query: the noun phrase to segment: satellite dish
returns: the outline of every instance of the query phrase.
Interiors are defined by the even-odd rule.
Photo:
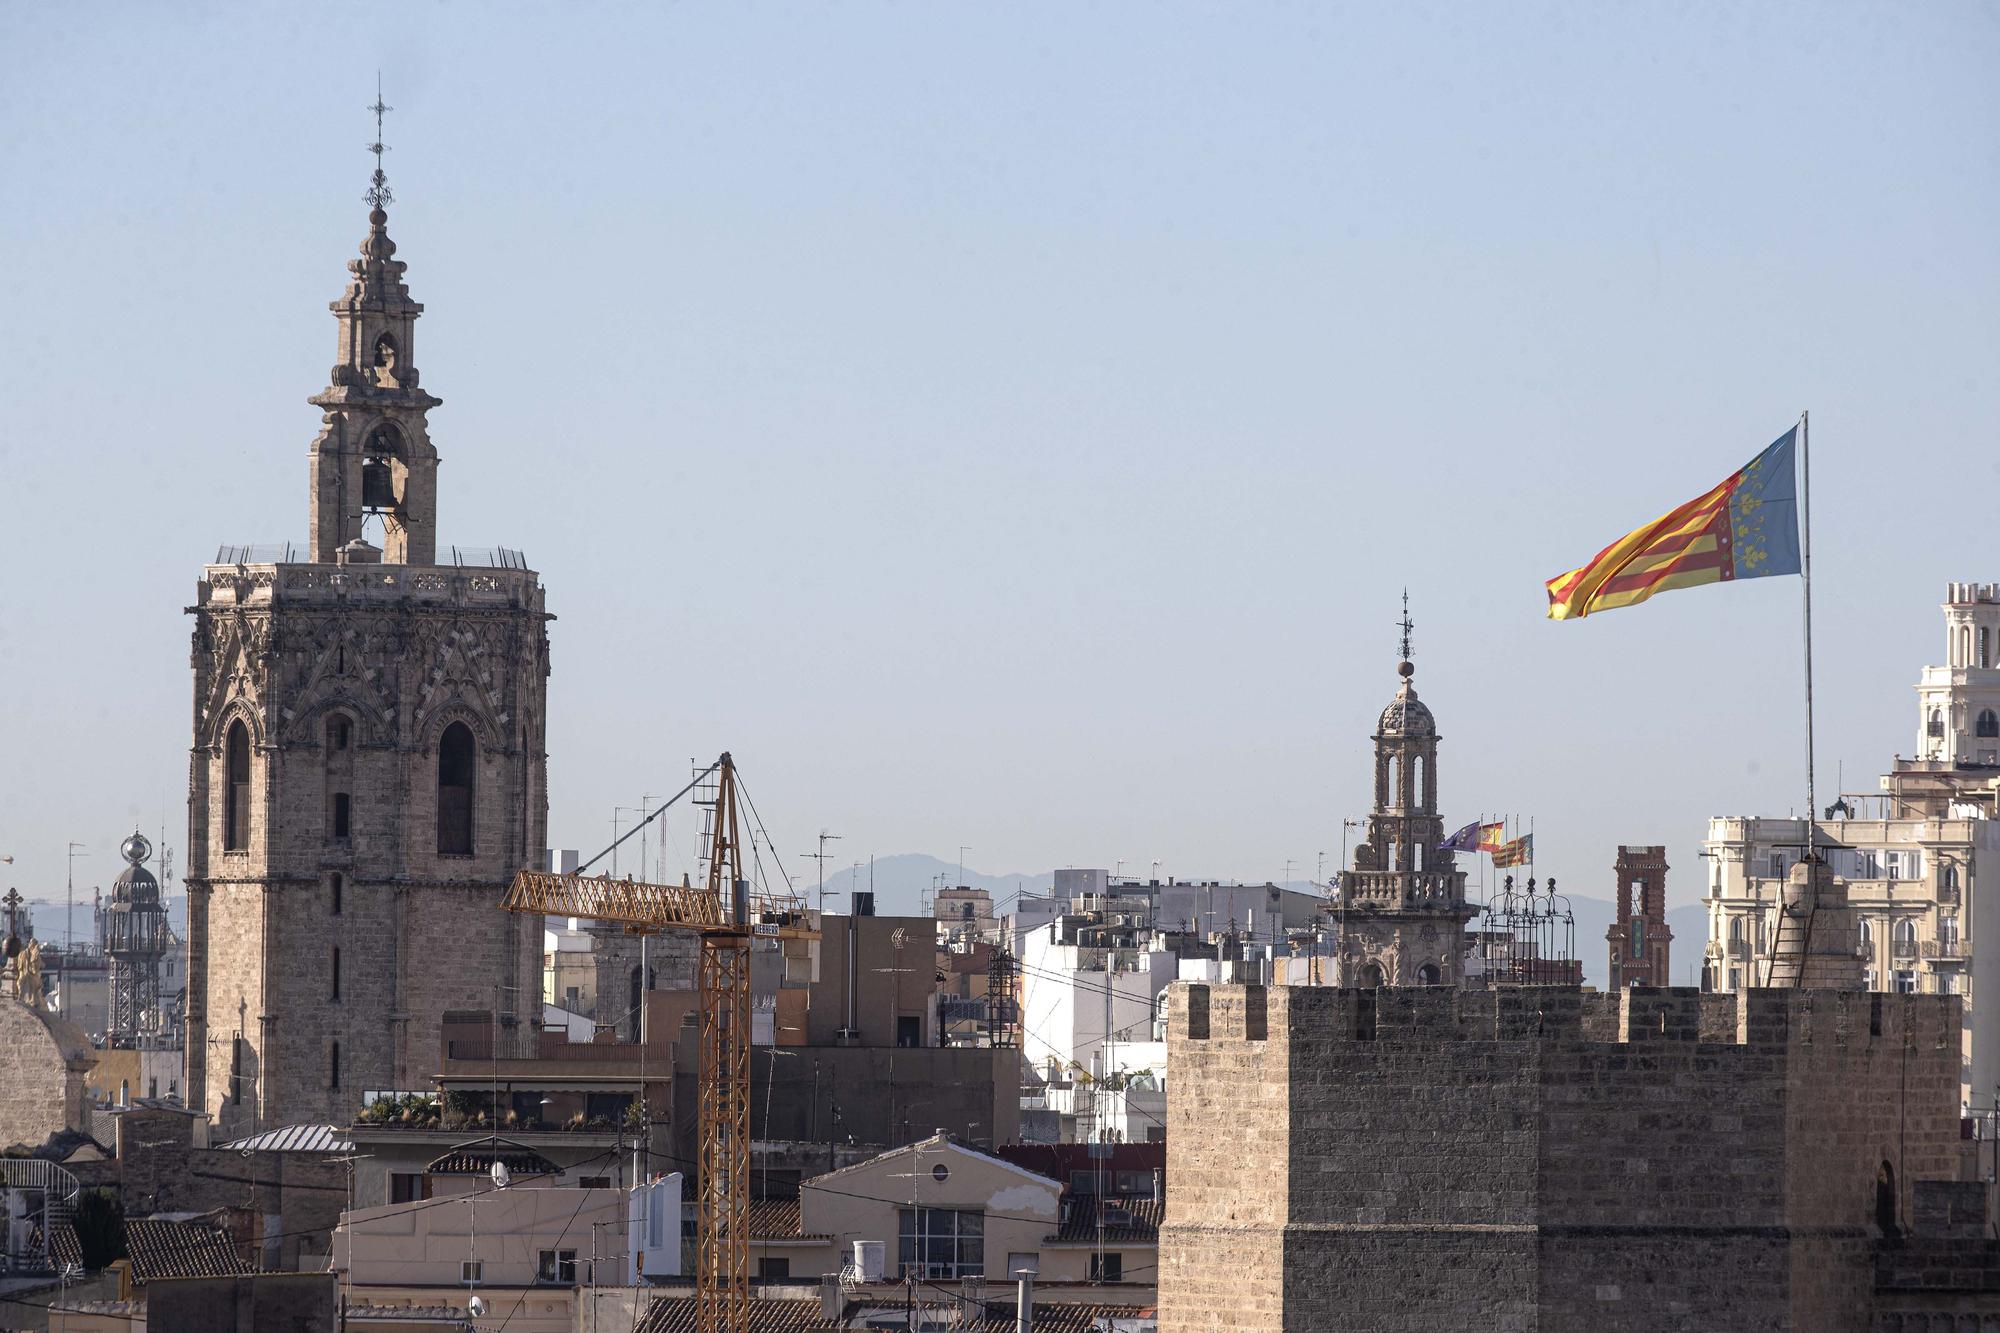
[[[487,1312],[487,1304],[481,1296],[473,1295],[468,1302],[467,1309],[469,1315],[475,1318],[484,1316]]]
[[[496,1188],[505,1189],[511,1182],[511,1175],[504,1162],[496,1159],[491,1166],[489,1174]]]

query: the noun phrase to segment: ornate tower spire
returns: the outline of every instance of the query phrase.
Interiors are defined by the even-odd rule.
[[[376,101],[369,109],[374,112],[376,120],[376,140],[368,146],[376,158],[371,187],[364,197],[365,202],[370,204],[372,210],[386,210],[387,205],[395,200],[387,184],[381,156],[388,150],[383,141],[383,117],[387,111],[394,110],[383,102],[380,74],[378,70],[378,93]]]
[[[370,204],[369,229],[357,259],[349,261],[350,280],[342,296],[330,305],[339,325],[338,358],[326,390],[309,400],[324,410],[323,429],[311,448],[311,548],[315,562],[381,559],[390,564],[432,564],[436,556],[436,452],[428,440],[427,411],[442,401],[421,390],[414,358],[414,324],[424,307],[412,299],[402,278],[407,266],[395,258],[397,247],[388,234],[386,205],[394,201],[382,166],[384,101],[379,93],[369,109],[376,117],[376,138],[368,147],[376,162],[364,200]],[[380,519],[379,549],[369,543],[364,528],[371,517]]]
[[[1405,589],[1399,628],[1398,689],[1379,718],[1373,739],[1373,807],[1366,820],[1366,839],[1355,849],[1354,864],[1341,875],[1342,906],[1347,912],[1341,969],[1343,984],[1382,985],[1456,984],[1462,973],[1463,927],[1474,911],[1464,901],[1465,876],[1446,847],[1437,798],[1438,733],[1434,716],[1413,689],[1412,622]]]

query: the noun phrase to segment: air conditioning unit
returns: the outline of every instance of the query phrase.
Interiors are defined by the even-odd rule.
[[[853,1265],[857,1278],[864,1283],[878,1283],[883,1281],[885,1262],[885,1243],[880,1241],[864,1241],[853,1241]]]

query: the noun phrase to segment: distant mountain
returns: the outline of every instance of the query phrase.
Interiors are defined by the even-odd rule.
[[[64,935],[65,902],[59,898],[23,898],[22,908],[33,923],[37,936],[48,942],[59,943]],[[91,900],[87,895],[79,893],[73,905],[74,937],[87,945],[92,939]],[[183,940],[186,934],[187,898],[185,894],[168,894],[163,896],[170,929]],[[0,933],[4,933],[4,919],[0,919]]]
[[[989,875],[966,869],[962,878],[958,864],[920,853],[907,853],[878,858],[871,864],[849,865],[836,870],[829,861],[826,888],[829,910],[843,913],[849,910],[849,891],[874,889],[877,915],[924,915],[924,897],[938,887],[964,886],[988,889],[1000,914],[1012,910],[1013,900],[1024,892],[1033,895],[1049,893],[1053,883],[1053,872],[1001,875]],[[810,902],[817,906],[818,877],[811,874],[797,883]]]
[[[1616,914],[1616,902],[1572,895],[1570,899],[1576,922],[1576,954],[1583,961],[1585,983],[1603,989],[1609,984],[1609,957],[1606,936]],[[1699,982],[1701,958],[1706,941],[1707,911],[1697,903],[1668,910],[1667,923],[1672,935],[1672,985],[1695,985]]]

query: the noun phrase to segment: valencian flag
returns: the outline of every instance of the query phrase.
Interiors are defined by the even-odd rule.
[[[1529,833],[1506,843],[1495,850],[1492,854],[1493,865],[1497,868],[1519,866],[1529,864],[1533,858],[1533,834]]]
[[[1475,821],[1452,834],[1438,845],[1438,850],[1474,852],[1478,849],[1478,834],[1481,826]]]
[[[1479,825],[1477,850],[1491,853],[1496,852],[1506,843],[1505,830],[1505,821]]]
[[[1797,493],[1793,455],[1799,431],[1796,425],[1747,465],[1704,494],[1612,543],[1584,566],[1547,581],[1550,618],[1562,620],[1633,605],[1669,589],[1801,572]]]

